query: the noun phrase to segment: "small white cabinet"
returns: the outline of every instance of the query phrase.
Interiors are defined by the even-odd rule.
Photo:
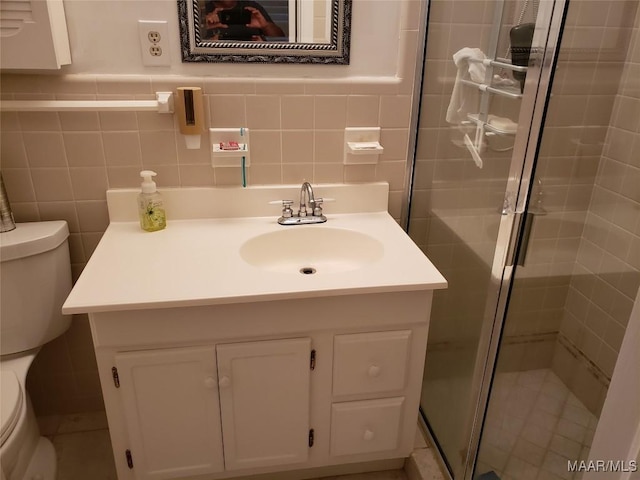
[[[218,345],[217,350],[221,412],[224,440],[224,454],[226,469],[233,470],[304,462],[308,459],[309,413],[309,386],[311,342],[308,338]]]
[[[157,480],[205,474],[223,471],[222,442],[218,397],[215,348],[211,347],[167,349],[116,354],[115,361],[114,381],[119,382],[119,390],[123,404],[130,444],[129,451],[135,452],[135,463],[136,477],[140,479]]]
[[[0,50],[0,69],[60,69],[62,65],[71,64],[71,56],[63,0],[0,0],[0,29],[1,33]]]

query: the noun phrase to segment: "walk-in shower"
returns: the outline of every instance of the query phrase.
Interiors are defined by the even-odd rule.
[[[587,457],[640,284],[640,1],[630,0],[430,0],[424,26],[426,48],[420,88],[415,155],[405,218],[409,233],[449,281],[449,289],[435,292],[420,409],[453,479],[516,479],[579,478],[581,473],[569,471],[567,462]]]

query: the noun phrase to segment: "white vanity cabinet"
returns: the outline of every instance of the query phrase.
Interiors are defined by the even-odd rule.
[[[90,313],[90,320],[119,480],[220,479],[296,470],[292,478],[310,478],[359,471],[401,468],[405,458],[411,453],[415,435],[432,291],[417,291],[310,298],[211,306]]]
[[[140,231],[136,207],[137,189],[107,191],[110,224],[63,307],[63,314],[88,313],[117,472],[119,480],[213,480],[242,477],[267,480],[293,480],[401,468],[414,446],[433,290],[446,287],[446,281],[388,213],[389,186],[385,183],[320,186],[315,194],[336,199],[326,224],[280,227],[271,199],[299,197],[301,187],[285,185],[238,188],[195,188],[163,189],[165,204],[171,207],[172,226],[151,234]]]

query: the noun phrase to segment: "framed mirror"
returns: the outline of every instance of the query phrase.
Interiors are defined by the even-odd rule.
[[[178,0],[178,8],[182,62],[246,63],[349,64],[350,33],[352,0]]]

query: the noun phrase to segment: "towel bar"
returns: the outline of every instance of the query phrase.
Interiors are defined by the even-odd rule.
[[[155,111],[159,113],[173,113],[173,92],[156,92],[156,100],[9,100],[0,102],[0,111],[5,112],[58,112],[81,111]]]

